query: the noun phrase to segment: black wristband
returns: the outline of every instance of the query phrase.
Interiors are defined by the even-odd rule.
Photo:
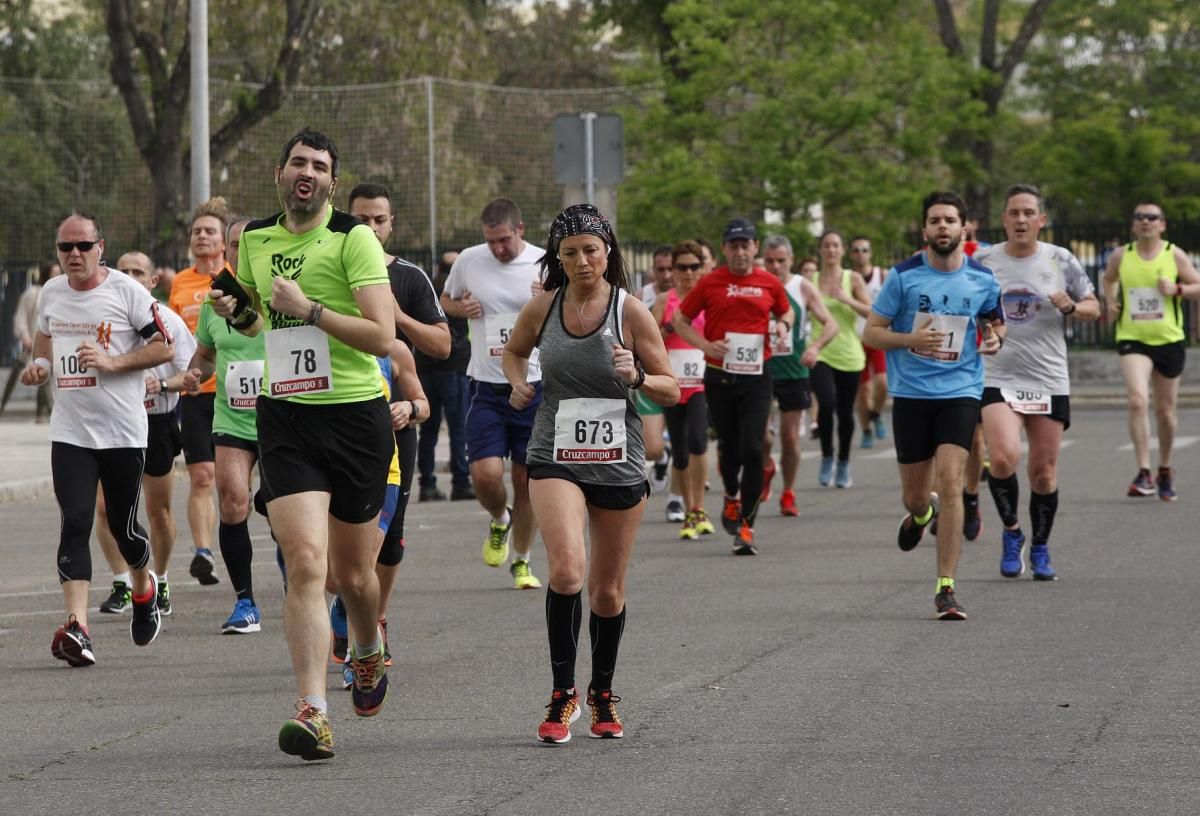
[[[167,383],[165,379],[159,378],[160,391],[163,393],[169,393],[169,389]]]
[[[1072,314],[1076,311],[1077,307],[1076,303],[1072,302],[1068,310],[1063,311],[1064,316],[1068,316]]]
[[[637,378],[634,383],[629,386],[632,390],[640,389],[645,382],[646,376],[644,369],[639,365],[637,368]]]
[[[252,308],[246,308],[238,317],[231,319],[226,319],[231,328],[240,331],[244,330],[252,326],[259,316],[257,312]]]
[[[410,422],[415,422],[420,420],[420,417],[418,407],[413,400],[408,400],[410,407]]]

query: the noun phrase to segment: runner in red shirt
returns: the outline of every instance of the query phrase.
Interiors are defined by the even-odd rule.
[[[674,314],[672,324],[681,338],[705,353],[704,387],[720,451],[720,469],[725,491],[722,525],[734,536],[733,553],[739,555],[756,555],[752,526],[761,495],[763,471],[763,441],[772,395],[772,382],[764,363],[770,356],[770,344],[767,340],[770,314],[777,315],[776,332],[783,336],[790,334],[794,316],[784,288],[776,277],[752,264],[758,249],[756,226],[743,219],[733,219],[724,230],[722,248],[727,264],[702,277]],[[706,316],[702,335],[691,322],[703,311]]]

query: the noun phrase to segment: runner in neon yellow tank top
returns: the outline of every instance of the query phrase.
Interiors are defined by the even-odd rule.
[[[822,235],[820,243],[821,269],[814,277],[814,282],[839,330],[834,340],[822,349],[810,376],[813,393],[818,402],[818,429],[822,452],[822,462],[818,479],[820,486],[828,486],[832,481],[840,488],[849,488],[853,483],[849,465],[850,450],[855,426],[854,411],[861,372],[866,365],[866,357],[856,327],[858,318],[869,316],[871,299],[861,274],[841,268],[845,250],[842,236],[832,229]],[[834,473],[834,429],[835,415],[837,426],[837,450],[836,481]],[[821,328],[819,321],[814,321],[814,327]]]
[[[1176,498],[1171,457],[1177,419],[1176,407],[1179,379],[1184,367],[1186,342],[1182,327],[1182,298],[1200,299],[1200,277],[1186,252],[1161,238],[1166,228],[1165,214],[1157,204],[1146,202],[1136,205],[1133,217],[1134,242],[1116,249],[1109,257],[1102,281],[1110,322],[1115,323],[1121,367],[1128,395],[1129,429],[1139,470],[1127,492],[1129,496],[1157,495],[1166,502]],[[1160,458],[1157,480],[1152,478],[1150,468],[1147,380],[1152,382]]]
[[[288,568],[287,635],[299,692],[295,716],[285,722],[278,735],[280,749],[309,761],[333,757],[333,740],[327,713],[325,647],[328,638],[323,591],[327,567],[344,594],[347,616],[355,636],[350,650],[355,676],[352,696],[356,715],[377,715],[386,698],[387,679],[382,638],[376,619],[379,585],[374,569],[378,515],[385,499],[388,467],[394,448],[389,407],[382,394],[376,357],[388,354],[395,337],[392,296],[380,244],[368,226],[332,208],[330,200],[337,181],[338,151],[325,134],[304,129],[285,144],[274,177],[284,214],[248,224],[241,237],[237,278],[246,292],[210,291],[214,311],[238,331],[253,336],[264,330],[267,355],[264,390],[257,406],[261,472],[270,497],[267,507]]]

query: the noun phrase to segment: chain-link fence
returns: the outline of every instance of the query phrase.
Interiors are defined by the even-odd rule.
[[[396,223],[392,248],[427,264],[435,247],[455,248],[480,241],[477,216],[489,199],[511,197],[522,209],[530,237],[544,235],[563,202],[562,188],[554,182],[551,124],[555,114],[586,111],[619,112],[638,107],[654,91],[644,88],[554,90],[514,88],[430,78],[384,84],[296,89],[279,112],[252,128],[232,153],[212,163],[211,193],[224,196],[235,211],[260,216],[279,210],[272,172],[285,141],[305,125],[329,133],[342,155],[336,204],[342,207],[351,188],[360,181],[381,182],[391,190]],[[0,204],[6,229],[3,258],[7,263],[35,260],[50,249],[54,216],[75,205],[96,213],[105,228],[108,254],[150,247],[151,177],[133,142],[121,100],[109,82],[36,82],[0,79],[0,91],[11,104],[0,133],[31,140],[1,152],[37,171],[37,179],[12,177],[14,187]],[[210,85],[212,122],[222,123],[252,86],[216,81]],[[155,258],[159,262],[182,264],[185,258]]]

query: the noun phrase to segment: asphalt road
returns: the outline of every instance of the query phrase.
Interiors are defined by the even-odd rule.
[[[1191,814],[1200,810],[1198,628],[1200,447],[1193,436],[1177,454],[1179,502],[1124,498],[1134,468],[1120,411],[1077,411],[1062,458],[1061,501],[1052,552],[1062,580],[1051,584],[1000,578],[998,518],[985,495],[985,532],[964,554],[957,590],[971,617],[961,624],[934,621],[932,542],[905,554],[894,545],[900,511],[896,467],[886,448],[856,459],[852,490],[815,487],[815,443],[806,443],[799,519],[780,519],[775,501],[759,517],[760,556],[734,559],[724,535],[683,543],[662,519],[664,497],[653,496],[630,573],[627,626],[615,683],[627,736],[621,741],[589,740],[582,720],[567,746],[539,746],[533,738],[550,690],[542,592],[513,592],[506,572],[485,568],[478,555],[486,518],[474,502],[410,507],[408,551],[391,615],[392,693],[380,717],[359,721],[345,692],[330,689],[337,757],[310,765],[279,753],[274,737],[294,698],[280,616],[281,586],[264,525],[254,522],[257,594],[265,616],[261,635],[223,636],[217,633],[233,602],[228,582],[203,588],[187,577],[189,537],[183,527],[171,575],[175,612],[150,648],[132,646],[126,617],[92,616],[98,665],[75,671],[50,658],[48,641],[63,615],[52,564],[59,517],[52,500],[0,506],[0,677],[7,696],[0,752],[0,813],[225,813],[568,814]],[[581,686],[590,673],[585,625],[578,668]],[[1185,411],[1180,433],[1200,428],[1200,411]],[[93,599],[103,599],[110,579],[99,566]],[[535,572],[545,578],[545,555],[535,548]]]

